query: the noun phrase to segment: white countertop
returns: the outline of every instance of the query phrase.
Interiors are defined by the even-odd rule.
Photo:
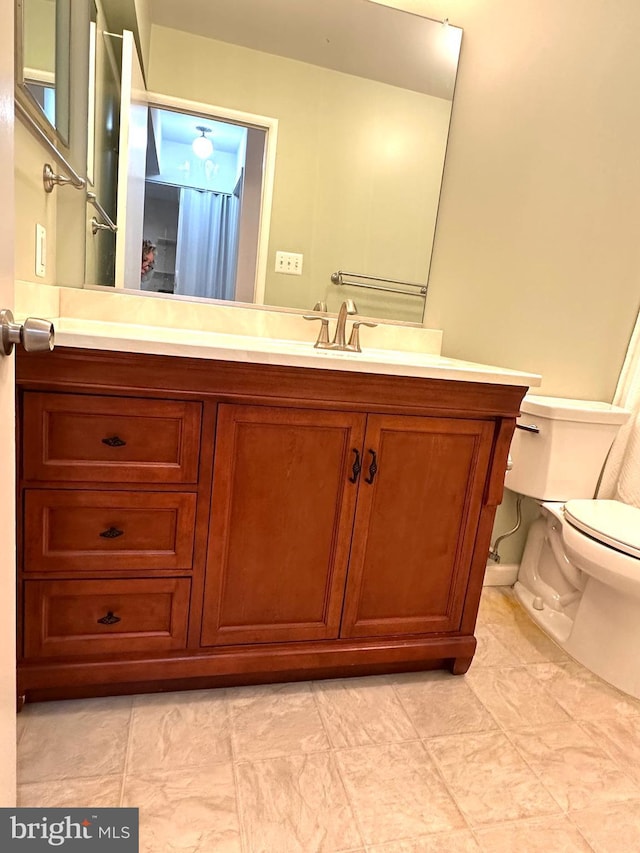
[[[56,345],[60,346],[142,353],[322,369],[347,371],[533,387],[542,383],[539,375],[488,365],[448,358],[433,354],[375,349],[363,344],[363,352],[357,353],[314,349],[313,343],[215,332],[196,331],[158,326],[59,317],[54,320]]]

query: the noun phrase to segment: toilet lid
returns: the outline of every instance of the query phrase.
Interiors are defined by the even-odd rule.
[[[597,540],[613,548],[640,559],[640,509],[612,500],[582,500],[574,499],[566,502],[564,509],[565,519],[575,527]]]

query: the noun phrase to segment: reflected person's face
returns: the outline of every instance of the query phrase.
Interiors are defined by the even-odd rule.
[[[153,250],[144,254],[142,258],[141,272],[142,276],[146,275],[148,273],[154,268],[155,255]]]

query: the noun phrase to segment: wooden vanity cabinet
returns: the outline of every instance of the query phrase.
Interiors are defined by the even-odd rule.
[[[46,355],[20,353],[17,360],[19,497],[19,693],[28,700],[446,667],[461,673],[469,666],[475,649],[474,628],[495,509],[500,500],[509,444],[525,387],[67,349]]]

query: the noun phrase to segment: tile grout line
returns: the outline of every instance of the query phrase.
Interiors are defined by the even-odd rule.
[[[472,679],[464,680],[472,692],[474,696],[495,722],[501,732],[506,733],[507,729],[506,725],[500,720],[498,715],[491,710],[485,703],[475,687]],[[501,667],[500,670],[503,673],[507,671],[516,669],[526,671],[526,665],[522,664],[506,667]],[[555,702],[556,700],[548,693],[550,699]],[[487,667],[484,669],[497,669],[497,667]]]
[[[617,760],[615,756],[605,745],[601,745],[582,724],[590,722],[586,720],[580,720],[576,718],[572,720],[588,738],[589,738],[596,748],[612,761],[618,773],[627,780],[632,782],[633,786],[638,789],[638,796],[619,800],[615,799],[607,802],[606,805],[621,804],[632,802],[640,802],[640,784],[630,772]],[[568,810],[567,815],[568,817],[571,810]],[[572,811],[580,811],[580,809],[576,809]]]
[[[245,826],[245,813],[241,790],[241,786],[239,780],[239,767],[240,761],[237,754],[237,749],[235,739],[234,714],[232,709],[233,701],[229,696],[227,691],[225,697],[229,726],[229,734],[231,754],[231,764],[234,783],[236,802],[236,808],[238,820],[240,846],[242,853],[251,853],[249,846],[249,838],[247,830]]]
[[[461,806],[453,790],[449,785],[441,769],[439,764],[429,749],[428,742],[433,738],[424,737],[418,733],[420,740],[427,755],[437,774],[462,817],[468,831],[470,831],[474,839],[480,848],[484,848],[476,834],[475,829],[470,820]],[[472,688],[469,682],[465,679],[464,683],[469,687],[473,696],[496,724],[497,729],[478,732],[457,732],[452,735],[448,734],[441,735],[435,737],[447,737],[468,734],[479,734],[495,732],[503,732],[502,727],[499,721]],[[413,726],[417,730],[412,718],[403,701],[401,696],[397,690],[395,685],[392,685],[399,701]]]
[[[543,664],[560,666],[567,661],[564,659],[550,659],[548,660],[539,660],[531,662],[523,662],[519,663],[519,668],[525,668],[535,680],[538,687],[543,693],[547,695],[564,711],[567,716],[567,720],[563,723],[558,722],[558,725],[566,725],[570,723],[578,724],[584,732],[584,727],[580,725],[581,721],[576,718],[547,688],[543,681],[539,678],[535,672],[531,671],[533,667]],[[496,720],[502,732],[521,758],[553,800],[557,803],[557,800],[551,791],[546,786],[540,774],[532,767],[513,741],[513,730],[504,725],[496,717]],[[591,850],[595,849],[586,838],[580,829],[571,818],[571,813],[570,808],[566,810],[558,804],[563,816],[577,832]],[[492,629],[493,623],[484,626],[489,632],[501,642],[500,638]],[[539,726],[529,724],[526,728],[535,728]],[[603,752],[613,758],[607,750],[603,748]],[[621,766],[615,762],[617,767]],[[620,801],[623,803],[629,801]],[[480,697],[477,698],[481,701]]]
[[[396,683],[392,681],[391,687],[398,702],[405,715],[409,721],[418,739],[421,741],[422,737],[408,709],[402,699],[400,692],[398,691]]]
[[[358,812],[350,796],[342,774],[337,754],[338,749],[334,745],[322,713],[322,709],[316,695],[313,685],[316,682],[311,682],[310,690],[320,719],[321,724],[328,742],[330,759],[333,763],[346,801],[349,807],[364,849],[366,850],[367,846],[363,829]]]
[[[448,783],[437,760],[432,754],[426,741],[427,739],[421,739],[422,746],[441,781],[461,816],[467,829],[471,832],[478,845],[479,842],[475,835],[474,828],[469,818],[461,806],[451,787]]]
[[[593,853],[598,853],[597,848],[593,846],[581,829],[575,822],[572,817],[570,811],[566,817],[570,824],[570,825],[574,827],[580,836],[582,838]]]
[[[512,736],[512,730],[487,708],[487,710],[496,721],[501,732],[526,766],[530,770],[546,792],[557,806],[564,817],[568,817],[568,810],[565,810],[544,782],[541,776],[522,754],[514,742]],[[529,671],[529,667],[544,663],[558,663],[555,661],[539,661],[532,664],[521,663],[516,667],[506,667],[512,669],[516,668],[524,670],[535,680],[537,688],[567,715],[567,720],[556,724],[565,725],[575,721],[573,717],[561,703],[548,691],[546,687],[533,673]],[[470,687],[478,700],[484,705],[481,698],[475,689],[473,683],[470,683]],[[540,728],[541,724],[530,724],[523,724],[523,728]]]
[[[512,738],[512,733],[505,729],[504,733],[507,739],[517,754],[528,768],[538,780],[542,786],[552,799],[557,805],[563,815],[567,818],[569,809],[565,809],[558,801],[554,794],[549,789],[541,777],[541,775],[529,762],[517,747]],[[534,728],[544,728],[544,726],[525,726],[522,730]],[[557,725],[568,725],[568,723],[561,723]],[[569,723],[574,721],[570,720]]]
[[[125,756],[123,764],[122,776],[121,780],[119,802],[119,807],[123,807],[123,802],[130,755],[132,750],[133,730],[133,720],[134,712],[135,696],[132,696],[132,698],[127,731],[127,742],[125,750]]]

